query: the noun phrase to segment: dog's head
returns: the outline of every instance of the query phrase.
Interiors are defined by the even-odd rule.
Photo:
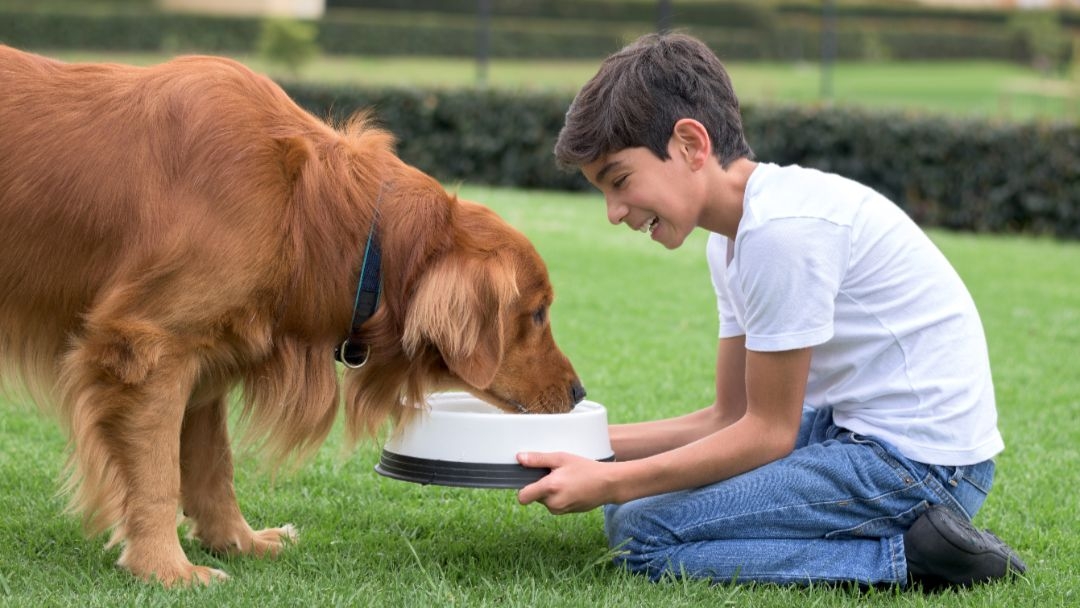
[[[554,296],[545,263],[528,239],[485,207],[468,201],[457,201],[452,214],[453,247],[422,274],[406,313],[403,341],[405,353],[415,355],[428,347],[437,351],[444,366],[439,384],[444,388],[461,388],[510,412],[553,413],[569,411],[586,394],[573,368],[554,340],[548,315]]]

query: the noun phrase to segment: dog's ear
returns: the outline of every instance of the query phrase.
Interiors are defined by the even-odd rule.
[[[403,336],[403,345],[407,354],[414,355],[424,342],[434,345],[441,354],[450,371],[473,387],[484,389],[491,384],[502,361],[504,314],[517,292],[515,278],[510,268],[493,256],[470,259],[463,255],[448,255],[423,276],[408,309]]]

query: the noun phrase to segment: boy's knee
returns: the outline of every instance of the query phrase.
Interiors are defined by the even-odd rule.
[[[655,582],[668,576],[681,577],[684,573],[684,567],[680,558],[683,542],[673,528],[660,505],[649,499],[642,499],[621,505],[610,505],[605,508],[605,529],[614,564],[632,573],[645,576]]]
[[[651,499],[642,499],[619,505],[609,505],[604,509],[605,521],[605,531],[610,548],[621,553],[649,553],[677,543],[673,530],[653,507]]]

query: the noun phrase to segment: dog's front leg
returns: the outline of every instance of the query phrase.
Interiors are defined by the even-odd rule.
[[[249,526],[239,508],[233,484],[233,464],[226,419],[226,402],[223,395],[206,402],[193,404],[185,415],[181,440],[181,471],[182,505],[185,514],[194,524],[192,535],[213,551],[230,554],[277,555],[286,543],[295,540],[295,531],[291,525],[256,531]]]

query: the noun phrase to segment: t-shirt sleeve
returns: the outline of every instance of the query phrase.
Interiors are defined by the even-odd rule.
[[[711,278],[717,300],[717,309],[719,321],[719,337],[724,338],[743,335],[743,331],[735,316],[735,312],[725,285],[726,281],[726,271],[728,238],[712,232],[708,239],[706,247],[706,255],[710,270]]]
[[[736,257],[740,266],[738,287],[742,292],[746,309],[744,321],[747,349],[766,352],[789,350],[814,346],[824,343],[833,336],[835,303],[850,256],[850,228],[817,218],[788,218],[769,221],[737,239]]]

